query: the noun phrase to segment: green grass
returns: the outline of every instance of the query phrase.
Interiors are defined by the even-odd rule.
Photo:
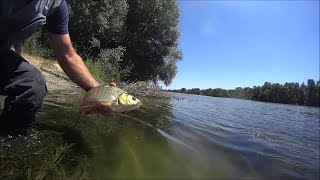
[[[101,83],[105,83],[111,79],[106,75],[106,74],[101,63],[97,62],[93,62],[92,60],[87,60],[85,63],[91,73],[96,80]]]

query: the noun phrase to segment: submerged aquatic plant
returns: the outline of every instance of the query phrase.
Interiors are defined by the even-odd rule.
[[[37,179],[52,178],[67,179],[72,176],[74,176],[76,171],[86,171],[86,168],[78,168],[78,164],[83,166],[83,163],[80,163],[84,157],[78,156],[73,152],[75,151],[74,144],[67,142],[63,139],[63,133],[50,130],[44,130],[42,131],[33,129],[25,136],[9,137],[1,138],[0,150],[1,154],[0,159],[0,179]],[[77,174],[82,176],[87,173],[76,172]]]
[[[61,162],[63,159],[65,155],[68,150],[72,145],[64,144],[65,145],[61,145],[54,149],[48,152],[48,159],[45,161],[43,163],[40,167],[29,167],[27,170],[27,179],[41,179],[45,178],[48,174],[57,175],[60,177],[65,177],[65,173],[63,168],[61,164]]]

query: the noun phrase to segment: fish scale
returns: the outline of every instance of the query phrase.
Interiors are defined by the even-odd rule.
[[[88,91],[84,97],[84,101],[88,102],[95,101],[112,101],[116,100],[117,97],[121,94],[125,92],[121,89],[120,88],[103,85],[101,86],[99,86]]]
[[[94,111],[95,107],[98,107],[102,105],[107,107],[113,111],[118,112],[128,112],[134,110],[138,108],[142,105],[141,101],[131,95],[128,94],[123,90],[117,87],[105,85],[100,85],[89,90],[85,95],[81,104],[81,110],[86,113],[90,113]]]

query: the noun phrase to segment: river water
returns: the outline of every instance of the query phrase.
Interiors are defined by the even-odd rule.
[[[258,102],[236,99],[218,98],[203,96],[172,93],[173,98],[169,100],[143,99],[144,105],[141,109],[126,114],[105,116],[95,114],[86,116],[78,112],[79,95],[59,94],[52,93],[47,96],[42,108],[37,117],[37,122],[41,128],[32,129],[29,135],[16,138],[5,138],[1,140],[1,161],[8,164],[15,164],[11,170],[6,166],[1,166],[1,172],[7,171],[15,172],[14,167],[26,170],[20,173],[22,177],[26,174],[31,177],[37,169],[35,163],[32,166],[15,162],[15,158],[22,157],[29,157],[29,161],[43,161],[43,168],[46,158],[41,159],[41,152],[44,158],[51,152],[44,147],[60,147],[64,144],[71,147],[62,157],[57,171],[66,171],[58,174],[69,177],[106,178],[161,178],[216,179],[227,178],[236,179],[243,178],[266,179],[274,178],[281,179],[293,178],[302,179],[319,179],[319,118],[320,114],[319,108]],[[44,174],[48,177],[52,174],[56,175],[47,164],[47,170]],[[5,177],[16,177],[8,172]]]

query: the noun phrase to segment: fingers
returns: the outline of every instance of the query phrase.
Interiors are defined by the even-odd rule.
[[[93,113],[100,113],[104,115],[110,115],[112,113],[112,109],[109,107],[104,105],[100,102],[96,102],[94,106],[82,106],[80,107],[82,112],[83,112],[87,115]]]
[[[94,105],[94,112],[100,113],[104,115],[108,115],[111,114],[112,110],[111,108],[106,106],[99,102],[97,102],[95,107]]]
[[[103,114],[108,113],[110,113],[112,110],[108,107],[100,105],[97,105],[96,107],[96,111]]]
[[[110,85],[111,86],[112,86],[116,87],[116,83],[115,82],[111,82]]]

